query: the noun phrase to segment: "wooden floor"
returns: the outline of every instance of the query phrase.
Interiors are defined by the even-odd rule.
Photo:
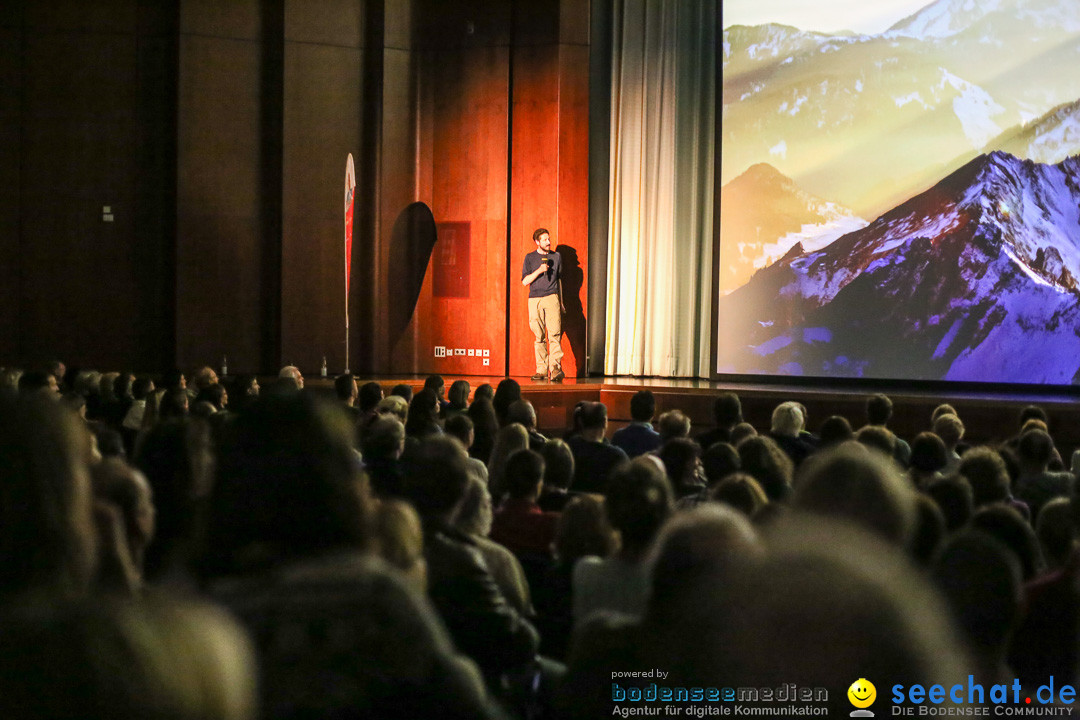
[[[894,416],[889,427],[906,440],[929,428],[931,412],[943,401],[954,405],[966,427],[966,440],[971,443],[990,443],[1004,440],[1017,432],[1019,411],[1031,403],[1042,406],[1050,417],[1050,429],[1062,453],[1080,446],[1080,388],[1060,388],[955,385],[940,383],[923,385],[876,383],[872,385],[831,381],[766,383],[663,378],[602,377],[567,378],[560,383],[535,382],[526,377],[515,377],[527,399],[535,405],[541,430],[553,434],[568,426],[574,405],[580,400],[603,401],[609,410],[610,432],[630,421],[629,402],[635,391],[650,389],[657,398],[657,413],[679,408],[691,418],[695,433],[712,425],[712,401],[720,392],[735,392],[740,396],[745,419],[759,429],[768,430],[773,408],[782,401],[795,400],[808,407],[808,428],[813,431],[830,415],[844,415],[856,429],[864,423],[865,400],[871,393],[884,392],[894,401]],[[416,390],[422,388],[425,376],[398,376],[358,377],[358,383],[378,381],[388,393],[395,384],[404,383]],[[466,379],[474,389],[485,382],[497,387],[503,376],[444,377],[447,388],[456,379]],[[330,380],[310,379],[308,385],[323,386]]]

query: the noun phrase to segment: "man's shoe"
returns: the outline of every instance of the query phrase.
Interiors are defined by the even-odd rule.
[[[535,373],[529,378],[533,381],[541,381],[546,379],[546,375],[539,373]]]
[[[565,376],[564,372],[560,369],[556,369],[556,371],[552,374],[551,379],[552,382],[561,382]]]

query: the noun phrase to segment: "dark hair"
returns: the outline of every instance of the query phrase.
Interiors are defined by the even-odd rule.
[[[533,231],[532,236],[534,243],[539,243],[540,237],[544,234],[550,234],[546,228],[540,227]]]
[[[339,400],[348,400],[353,397],[354,384],[355,380],[353,376],[349,373],[345,373],[335,377],[334,386],[336,395]]]
[[[486,463],[489,459],[499,427],[497,417],[490,400],[483,398],[477,398],[470,404],[467,415],[474,423],[474,443],[470,451],[470,455]]]
[[[180,387],[180,381],[184,377],[183,372],[177,369],[166,371],[162,377],[162,386],[166,389],[175,389]]]
[[[188,411],[190,402],[186,390],[177,387],[166,390],[161,400],[159,411],[161,420],[185,416]]]
[[[643,422],[647,422],[655,415],[656,405],[655,395],[650,390],[642,390],[635,393],[630,400],[630,411],[631,417],[634,421]]]
[[[1014,508],[1001,504],[997,504],[982,508],[971,517],[971,527],[985,532],[1001,541],[1015,554],[1020,564],[1024,581],[1032,580],[1043,568],[1043,560],[1037,537],[1033,528]]]
[[[366,461],[374,461],[390,457],[401,448],[401,444],[405,437],[405,430],[399,419],[394,414],[385,414],[373,420],[364,436],[362,443],[362,452]]]
[[[580,419],[582,429],[597,429],[605,427],[607,422],[607,407],[601,402],[588,402],[581,408]]]
[[[658,420],[657,426],[657,430],[661,437],[665,442],[674,438],[684,438],[688,436],[691,428],[691,420],[680,410],[674,409],[663,413]]]
[[[687,468],[692,465],[701,455],[701,448],[695,441],[684,437],[678,437],[667,440],[663,446],[657,451],[657,455],[663,464],[668,478],[676,489],[682,485]]]
[[[359,388],[358,397],[358,401],[359,409],[364,412],[372,410],[383,397],[383,390],[380,384],[372,381],[364,384]]]
[[[973,510],[973,493],[969,482],[962,476],[954,476],[935,480],[924,490],[937,504],[945,517],[946,529],[950,532],[954,531],[965,525],[971,517]]]
[[[962,457],[956,472],[967,478],[973,490],[973,507],[978,508],[988,504],[1007,500],[1010,495],[1009,476],[1004,461],[998,452],[988,447],[977,447],[969,449]]]
[[[224,410],[223,402],[226,395],[226,391],[223,385],[219,383],[215,383],[201,389],[196,399],[196,402],[207,402],[214,406],[215,410]]]
[[[741,472],[736,472],[728,475],[709,489],[708,496],[710,500],[726,504],[740,511],[751,518],[763,507],[768,504],[768,498],[763,488],[752,476]]]
[[[390,394],[392,395],[396,395],[405,399],[407,403],[411,401],[413,397],[413,391],[410,385],[403,383],[401,383],[394,386]]]
[[[515,452],[508,458],[504,474],[507,491],[511,498],[520,499],[526,498],[535,493],[543,479],[545,467],[543,457],[536,451],[526,449]]]
[[[432,374],[425,379],[424,388],[433,390],[438,395],[440,390],[444,388],[445,384],[443,377],[437,374]]]
[[[506,419],[505,424],[518,423],[522,425],[528,430],[535,430],[537,419],[535,409],[529,401],[522,399],[516,401],[509,406],[506,413]]]
[[[474,393],[474,402],[477,400],[485,399],[493,402],[495,390],[490,383],[483,383],[477,387]]]
[[[468,438],[469,434],[474,432],[474,424],[471,418],[465,413],[457,413],[446,419],[444,429],[447,434],[460,440],[463,445],[467,445]]]
[[[893,409],[893,404],[891,400],[888,396],[879,393],[870,396],[866,402],[866,413],[867,423],[871,425],[885,425],[892,415]]]
[[[878,424],[864,426],[856,434],[856,441],[866,447],[871,448],[889,457],[893,457],[895,453],[896,443],[896,437],[892,432],[883,426]]]
[[[18,384],[18,388],[19,392],[24,394],[48,387],[50,377],[55,377],[48,371],[35,369],[24,372],[19,379]]]
[[[1028,420],[1035,419],[1041,420],[1044,423],[1049,423],[1048,415],[1044,409],[1037,405],[1028,405],[1021,410],[1019,418],[1019,425],[1022,427]]]
[[[794,464],[788,455],[770,437],[756,435],[746,438],[737,446],[742,470],[755,478],[762,486],[771,501],[785,500],[791,492],[791,482],[794,471]]]
[[[724,427],[733,426],[743,421],[740,399],[736,393],[727,392],[720,395],[714,400],[713,407],[713,412],[714,420],[716,424]]]
[[[138,376],[132,384],[131,391],[134,400],[145,400],[154,385],[152,378],[145,376]]]
[[[448,392],[448,400],[452,409],[466,410],[468,404],[468,398],[470,390],[470,385],[468,381],[464,380],[457,380],[452,383]]]
[[[365,549],[371,532],[369,503],[361,489],[362,472],[353,447],[353,431],[343,413],[303,393],[263,396],[238,418],[222,451],[209,514],[206,570],[215,575],[273,566],[286,559],[311,557],[347,548]]]
[[[499,383],[492,400],[492,405],[501,426],[508,423],[507,417],[508,411],[511,405],[522,398],[521,388],[519,383],[511,378],[506,378]]]
[[[616,467],[608,478],[605,505],[607,517],[612,526],[620,532],[624,551],[635,554],[644,552],[672,511],[673,493],[670,482],[652,458],[642,457]]]
[[[437,405],[438,399],[435,391],[429,388],[424,388],[415,394],[410,405],[405,426],[406,434],[411,437],[421,438],[440,433],[441,429],[438,420],[439,411]]]
[[[819,435],[820,441],[819,448],[824,448],[836,445],[854,438],[854,434],[851,426],[849,422],[844,416],[834,415],[827,418],[821,425],[819,431]]]
[[[451,511],[464,498],[469,482],[469,473],[466,454],[460,442],[455,439],[443,435],[428,438],[413,447],[404,459],[406,494],[421,515],[435,515]]]
[[[729,442],[716,442],[703,452],[702,462],[707,481],[711,484],[718,482],[731,474],[740,470],[741,464],[738,452]]]
[[[911,455],[910,466],[919,472],[928,473],[939,471],[947,465],[948,460],[947,449],[942,439],[934,433],[929,431],[918,434],[911,443]]]
[[[1044,466],[1048,464],[1053,454],[1054,447],[1053,442],[1048,433],[1036,429],[1029,430],[1022,435],[1017,446],[1017,453],[1021,462]]]

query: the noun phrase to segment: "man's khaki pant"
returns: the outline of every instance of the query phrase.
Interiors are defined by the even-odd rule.
[[[563,355],[561,344],[562,333],[559,294],[552,294],[541,297],[528,299],[530,326],[535,338],[534,347],[537,374],[547,375],[556,373],[560,368]]]

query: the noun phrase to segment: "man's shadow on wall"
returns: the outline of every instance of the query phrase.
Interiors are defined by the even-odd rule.
[[[559,244],[556,249],[561,257],[562,269],[563,302],[565,306],[563,321],[563,335],[568,339],[577,364],[576,376],[581,377],[587,375],[586,362],[586,322],[580,294],[584,281],[584,276],[576,249],[571,245]]]

